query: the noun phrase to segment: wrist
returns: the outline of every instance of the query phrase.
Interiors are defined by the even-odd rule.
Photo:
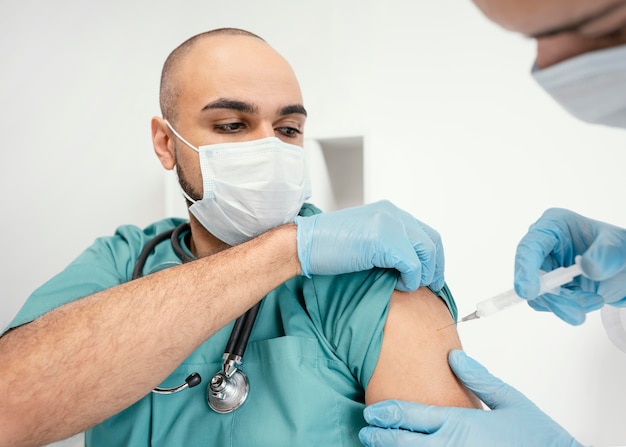
[[[296,217],[295,221],[296,231],[296,249],[298,260],[300,267],[300,275],[311,278],[310,269],[311,234],[317,220],[318,215],[308,217]]]
[[[268,253],[273,254],[270,258],[270,265],[276,262],[286,269],[285,273],[291,278],[300,275],[302,271],[302,267],[298,256],[297,235],[297,225],[294,223],[288,223],[271,230],[264,235],[268,238]]]

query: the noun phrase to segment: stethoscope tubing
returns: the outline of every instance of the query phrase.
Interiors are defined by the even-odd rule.
[[[171,230],[166,231],[153,237],[142,249],[137,259],[132,275],[133,280],[137,279],[143,276],[143,269],[148,258],[157,245],[165,240],[170,239],[173,249],[175,253],[184,264],[195,259],[185,251],[180,242],[180,235],[185,231],[189,229],[189,223],[184,223]],[[249,338],[261,304],[261,302],[258,302],[236,320],[225,348],[224,356],[235,355],[239,364],[247,346]],[[159,394],[172,394],[197,385],[201,383],[201,376],[197,373],[192,373],[180,385],[170,388],[155,387],[152,392]],[[235,409],[246,399],[244,394],[242,402],[232,409]]]
[[[249,337],[260,307],[261,302],[258,302],[243,315],[236,320],[225,349],[225,353],[243,357],[245,351],[247,346]]]

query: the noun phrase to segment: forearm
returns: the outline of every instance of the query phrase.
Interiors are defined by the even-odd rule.
[[[58,308],[35,321],[10,332],[0,339],[0,446],[41,445],[86,429],[127,407],[148,393],[204,341],[222,327],[244,312],[274,288],[300,272],[296,248],[295,225],[288,225],[268,233],[254,240],[212,256],[154,274],[104,291]]]

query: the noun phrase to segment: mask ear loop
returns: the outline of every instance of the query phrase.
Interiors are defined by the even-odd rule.
[[[169,122],[168,120],[164,119],[164,121],[168,127],[173,133],[176,137],[192,149],[198,153],[199,153],[199,149],[194,146],[190,143],[177,132]],[[180,187],[182,194],[190,203],[195,204],[196,200],[192,199],[184,190],[182,187]],[[177,168],[174,165],[174,170],[175,174],[178,178]],[[178,181],[179,187],[180,185],[180,181]]]
[[[181,186],[180,189],[182,193],[182,194],[185,198],[187,200],[191,203],[194,204],[196,203],[196,200],[192,199],[184,190]],[[180,183],[179,184],[180,186]]]
[[[181,136],[173,127],[169,122],[168,120],[164,119],[164,121],[168,127],[174,134],[175,136],[192,149],[198,153],[199,153],[199,149],[194,146]]]

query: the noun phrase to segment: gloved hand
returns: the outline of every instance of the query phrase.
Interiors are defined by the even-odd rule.
[[[298,255],[302,269],[302,275],[309,277],[313,274],[330,275],[362,271],[375,267],[384,268],[393,268],[401,272],[395,289],[403,291],[412,291],[422,285],[430,287],[434,292],[438,292],[444,286],[444,254],[440,236],[435,230],[424,224],[388,201],[381,201],[375,203],[306,217],[296,216]]]
[[[361,430],[359,436],[364,447],[415,447],[478,446],[489,447],[520,446],[583,447],[574,438],[518,391],[490,374],[482,365],[465,355],[464,351],[452,351],[449,356],[449,362],[457,377],[484,402],[492,409],[491,411],[452,407],[429,406],[410,402],[388,401],[375,404],[366,408],[364,414],[366,421],[374,426],[366,427]]]
[[[517,247],[515,262],[515,291],[522,297],[530,299],[529,304],[536,310],[551,311],[566,322],[574,325],[583,324],[587,312],[598,309],[606,302],[616,306],[626,306],[626,230],[604,223],[589,219],[573,212],[563,209],[548,209],[537,222],[532,225]],[[573,265],[577,255],[582,255],[580,263],[584,274],[574,279],[572,283],[561,288],[558,294],[549,293],[536,298],[539,290],[539,270],[550,271],[558,267]]]

